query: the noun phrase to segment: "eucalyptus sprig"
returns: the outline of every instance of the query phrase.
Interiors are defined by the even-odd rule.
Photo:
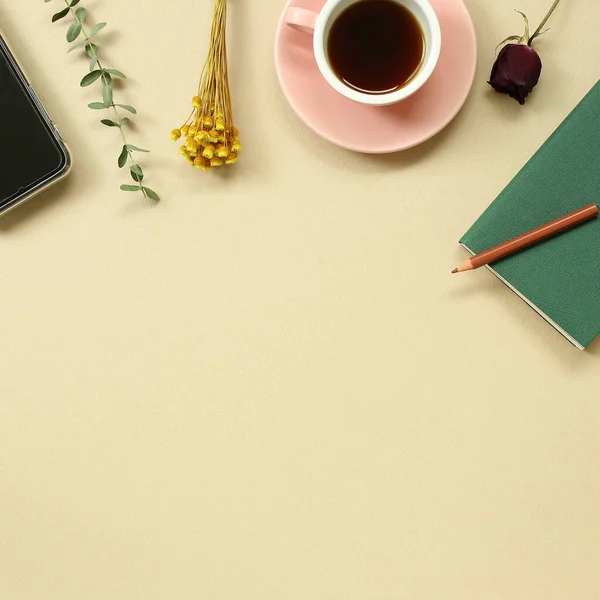
[[[133,115],[137,114],[136,109],[130,105],[115,103],[114,99],[113,78],[127,78],[122,72],[116,69],[108,69],[104,67],[99,57],[99,48],[92,40],[107,24],[103,22],[97,23],[88,31],[85,25],[86,15],[86,9],[82,6],[75,8],[81,0],[63,0],[66,7],[52,16],[52,23],[56,22],[70,15],[74,19],[66,31],[66,39],[71,45],[68,52],[79,49],[84,50],[90,59],[89,72],[81,79],[80,87],[87,87],[99,80],[102,85],[102,101],[88,104],[89,108],[95,110],[109,110],[113,112],[115,119],[102,119],[101,123],[108,127],[118,128],[123,144],[122,149],[117,162],[120,169],[129,162],[129,169],[131,177],[136,184],[124,184],[119,187],[122,191],[141,192],[144,196],[158,202],[160,198],[157,193],[143,184],[144,176],[142,168],[134,158],[133,153],[146,153],[150,151],[128,143],[124,129],[129,125],[130,121],[128,117],[121,118],[119,109],[127,111]],[[53,0],[43,0],[47,3]]]

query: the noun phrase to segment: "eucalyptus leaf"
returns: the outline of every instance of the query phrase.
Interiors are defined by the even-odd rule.
[[[105,110],[106,108],[106,106],[101,102],[93,102],[89,104],[88,103],[88,107],[91,109],[96,110]]]
[[[121,185],[120,188],[123,191],[140,191],[142,188],[142,186],[127,185],[125,184],[123,185]]]
[[[77,21],[81,24],[85,21],[86,15],[86,9],[82,7],[79,7],[75,12],[75,17]]]
[[[73,0],[70,4],[69,6],[72,8],[73,7],[77,5],[80,1],[81,0]]]
[[[70,47],[67,53],[69,53],[79,48],[85,44],[86,44],[86,40],[84,39],[77,42]]]
[[[120,120],[119,123],[120,126],[125,126],[129,125],[130,121],[130,119],[128,118],[124,118]]]
[[[84,76],[80,83],[81,88],[82,87],[86,87],[90,85],[96,81],[100,76],[101,75],[101,71],[100,70],[96,70],[91,72]]]
[[[98,58],[99,57],[95,56],[91,59],[89,68],[91,72],[92,71],[94,70],[98,63]]]
[[[121,78],[126,78],[126,74],[125,76],[121,71],[114,69],[105,69],[104,71],[109,74],[114,75]]]
[[[109,119],[103,119],[102,118],[101,123],[109,127],[119,127],[119,124]]]
[[[88,43],[87,43],[85,48],[86,52],[90,58],[97,57],[97,54],[98,48],[94,43],[90,42]]]
[[[130,144],[129,145],[128,143],[127,148],[129,151],[135,151],[140,152],[147,153],[151,152],[149,150],[143,149]]]
[[[53,23],[65,17],[69,12],[69,8],[66,8],[56,13],[52,16],[52,23]]]
[[[143,172],[141,168],[138,164],[133,164],[130,168],[130,172],[131,176],[136,182],[140,182],[142,181],[144,177]]]
[[[109,86],[104,85],[103,88],[103,99],[105,107],[108,108],[112,105],[113,101],[113,91],[111,87]]]
[[[106,26],[107,24],[106,22],[102,22],[97,24],[93,26],[88,36],[90,39],[94,36]]]
[[[160,197],[159,196],[156,192],[151,189],[147,187],[143,187],[143,190],[149,198],[155,201],[160,201]]]
[[[118,159],[118,164],[119,168],[121,168],[126,164],[128,156],[128,151],[126,145],[125,147],[124,145],[121,153]]]
[[[133,106],[121,104],[116,104],[116,106],[128,111],[133,114],[137,114],[137,112],[135,108]]]
[[[71,24],[67,31],[66,38],[68,42],[72,42],[77,39],[81,32],[82,28],[81,24],[78,22],[76,22]]]

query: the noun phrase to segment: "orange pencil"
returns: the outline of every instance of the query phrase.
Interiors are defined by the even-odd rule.
[[[584,207],[537,228],[487,250],[472,257],[451,272],[456,273],[476,269],[505,257],[534,244],[598,216],[599,210],[595,203]]]

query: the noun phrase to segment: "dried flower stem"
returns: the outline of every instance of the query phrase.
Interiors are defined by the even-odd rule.
[[[528,41],[528,45],[531,45],[535,38],[539,36],[542,32],[543,28],[559,4],[560,0],[554,0],[554,2],[550,9],[538,27]]]

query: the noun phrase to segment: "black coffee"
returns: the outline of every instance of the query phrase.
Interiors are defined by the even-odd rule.
[[[376,94],[390,93],[402,88],[409,83],[419,70],[423,61],[425,50],[424,35],[416,18],[407,8],[392,0],[362,0],[351,5],[340,14],[331,27],[327,43],[328,57],[331,67],[340,80],[350,87],[363,93]]]

